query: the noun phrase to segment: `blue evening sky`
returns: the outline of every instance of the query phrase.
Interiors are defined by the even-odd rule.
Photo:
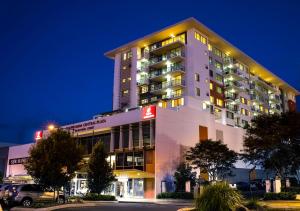
[[[107,51],[140,37],[187,18],[194,17],[216,32],[289,83],[300,90],[300,46],[299,42],[300,34],[300,1],[294,0],[260,0],[188,1],[161,1],[130,1],[56,0],[0,0],[0,142],[26,143],[33,141],[33,132],[44,127],[49,123],[54,122],[61,125],[91,118],[95,114],[112,110],[113,61],[102,55]]]

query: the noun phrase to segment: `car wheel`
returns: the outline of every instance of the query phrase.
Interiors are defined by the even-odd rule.
[[[59,204],[64,204],[65,202],[65,201],[64,197],[58,197],[57,202]]]
[[[22,205],[25,207],[31,207],[32,205],[32,199],[28,198],[26,198],[22,200]]]

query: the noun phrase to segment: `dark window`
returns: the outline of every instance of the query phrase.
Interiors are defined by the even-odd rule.
[[[133,145],[134,147],[138,147],[139,145],[139,124],[134,124],[132,125],[132,129]]]
[[[119,129],[116,129],[114,132],[114,149],[119,149],[119,137],[120,133]]]
[[[209,73],[210,77],[213,77],[213,71],[211,70],[209,70]]]
[[[147,122],[143,122],[142,128],[143,132],[143,136],[144,146],[150,145],[150,123],[148,120]]]
[[[122,131],[123,135],[122,139],[123,143],[123,148],[128,148],[129,144],[129,129],[128,125],[124,126],[123,125]]]
[[[119,167],[123,167],[124,165],[124,154],[122,153],[120,153],[116,155],[116,166]]]

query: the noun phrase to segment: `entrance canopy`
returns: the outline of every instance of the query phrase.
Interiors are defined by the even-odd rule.
[[[149,178],[153,178],[156,176],[152,173],[147,172],[143,171],[134,169],[129,169],[127,170],[114,170],[113,172],[116,177],[124,177],[136,179]]]

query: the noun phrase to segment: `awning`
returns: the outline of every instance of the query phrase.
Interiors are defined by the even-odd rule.
[[[143,178],[153,178],[156,176],[152,173],[151,173],[139,170],[134,169],[130,169],[128,170],[115,170],[113,171],[114,175],[118,178],[119,177],[124,177],[136,179]]]

